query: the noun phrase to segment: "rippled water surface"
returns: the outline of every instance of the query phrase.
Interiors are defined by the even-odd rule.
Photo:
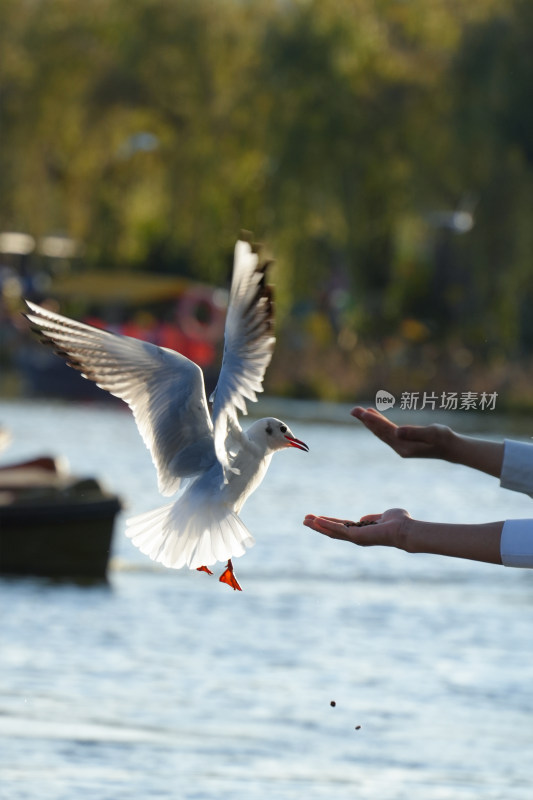
[[[262,487],[248,502],[242,514],[258,544],[234,564],[244,591],[238,594],[202,573],[159,569],[133,548],[123,534],[124,518],[118,519],[110,584],[89,587],[31,579],[0,579],[0,797],[9,800],[101,800],[161,798],[212,800],[228,796],[257,800],[475,800],[530,800],[533,727],[533,573],[383,549],[360,549],[321,537],[300,525],[306,512],[357,516],[400,504],[420,518],[471,522],[533,515],[532,500],[501,489],[493,478],[444,463],[401,460],[357,424],[343,426],[292,421],[289,410],[286,421],[311,448],[309,455],[292,449],[276,456]],[[0,404],[0,421],[12,430],[13,442],[3,461],[49,452],[66,455],[75,474],[98,476],[128,504],[127,515],[161,504],[152,464],[128,413],[118,408],[6,402]]]

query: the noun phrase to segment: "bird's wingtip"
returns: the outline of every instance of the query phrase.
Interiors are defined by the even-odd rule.
[[[256,255],[260,255],[264,250],[264,243],[255,241],[254,234],[250,231],[245,229],[241,229],[238,238],[238,242],[243,242],[249,245],[252,253]],[[270,260],[268,263],[272,263]]]
[[[252,232],[246,229],[241,229],[239,233],[238,239],[241,241],[246,242],[250,244],[252,244],[253,239],[254,237]]]

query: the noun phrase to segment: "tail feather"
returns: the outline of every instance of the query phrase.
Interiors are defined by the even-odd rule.
[[[236,513],[220,505],[204,506],[200,508],[191,508],[185,495],[174,502],[132,518],[127,523],[126,534],[138,548],[152,559],[168,567],[177,569],[187,565],[191,570],[243,555],[246,549],[254,544],[253,537]]]

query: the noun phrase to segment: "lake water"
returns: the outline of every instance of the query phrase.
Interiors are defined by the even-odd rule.
[[[4,800],[146,800],[150,798],[212,800],[225,797],[270,800],[530,800],[533,739],[533,572],[381,549],[361,549],[314,534],[300,524],[307,512],[353,517],[400,505],[419,518],[472,522],[533,515],[531,499],[501,489],[494,478],[440,462],[402,461],[354,421],[344,426],[291,419],[290,407],[285,420],[311,448],[309,455],[293,449],[277,455],[261,488],[250,498],[242,514],[258,543],[234,564],[244,592],[234,592],[203,573],[159,569],[133,548],[123,533],[125,516],[160,505],[153,466],[128,413],[117,407],[2,402],[0,422],[11,429],[13,441],[2,461],[48,453],[66,455],[75,474],[98,476],[129,505],[116,526],[114,559],[107,586],[84,587],[34,579],[0,579],[0,797]]]

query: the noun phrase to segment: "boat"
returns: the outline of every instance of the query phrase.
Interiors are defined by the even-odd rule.
[[[67,311],[73,304],[76,309],[75,316],[85,323],[176,350],[201,366],[206,377],[206,387],[208,395],[215,387],[218,378],[216,354],[222,342],[228,296],[222,290],[178,276],[111,271],[71,271],[66,269],[49,276],[46,295],[34,285],[25,292],[25,297],[53,310]],[[30,397],[56,397],[87,401],[119,402],[116,398],[100,389],[94,382],[84,380],[49,348],[44,348],[28,326],[20,324],[20,313],[28,310],[21,300],[0,324],[0,335],[4,326],[6,340],[9,344],[6,375],[0,375],[0,389],[9,372],[21,393]]]
[[[115,517],[121,509],[119,497],[105,490],[95,478],[77,478],[69,473],[59,459],[43,456],[26,461],[0,467],[0,575],[29,575],[63,579],[81,579],[106,580],[112,544]]]

